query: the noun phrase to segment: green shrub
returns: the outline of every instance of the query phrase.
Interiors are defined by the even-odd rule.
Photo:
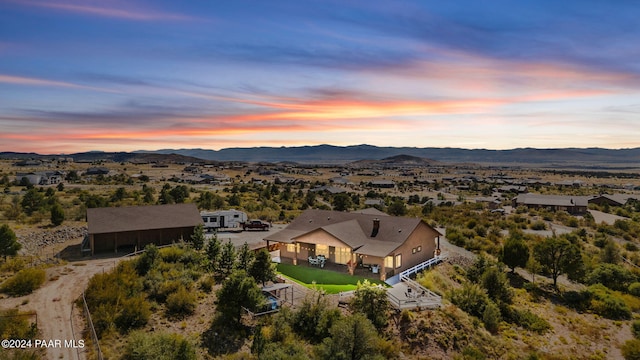
[[[21,313],[16,309],[8,309],[6,310],[0,310],[0,338],[5,339],[34,339],[37,333],[37,329],[36,324],[29,321],[33,316],[29,314]],[[31,319],[35,321],[35,318]]]
[[[640,359],[640,340],[638,339],[633,339],[625,342],[621,348],[622,353],[623,357],[627,360],[636,360]]]
[[[118,314],[115,318],[115,323],[119,330],[124,333],[132,329],[139,328],[146,325],[151,315],[150,304],[146,301],[142,295],[140,295],[123,300],[121,304],[121,308]]]
[[[586,310],[590,306],[591,294],[589,291],[567,291],[563,293],[562,297],[566,305],[580,311]]]
[[[494,302],[490,301],[485,308],[483,314],[482,318],[485,328],[489,331],[493,333],[497,333],[501,319],[500,309],[498,307]]]
[[[482,317],[486,306],[489,301],[489,298],[485,290],[478,285],[467,283],[459,290],[454,290],[449,293],[450,301],[464,311],[471,315],[478,317]]]
[[[135,331],[130,334],[127,340],[122,357],[125,360],[138,360],[169,359],[192,360],[197,359],[196,352],[194,345],[186,339],[177,334],[155,333],[149,334],[143,331]]]
[[[640,320],[634,320],[636,321],[632,322],[631,329],[633,334],[635,338],[640,338]]]
[[[42,285],[45,281],[46,276],[44,270],[31,268],[21,270],[13,276],[5,281],[0,287],[0,291],[11,296],[21,296],[30,294]]]
[[[623,266],[614,264],[605,263],[601,263],[592,271],[586,276],[586,283],[590,285],[597,284],[601,284],[613,290],[623,291],[627,291],[630,285],[637,280],[636,276],[633,273]]]
[[[211,276],[207,276],[201,280],[199,285],[200,289],[201,290],[206,293],[211,293],[212,289],[215,284],[215,279]]]
[[[177,289],[177,291],[168,296],[166,301],[167,311],[170,315],[177,316],[184,316],[192,314],[195,310],[197,303],[197,298],[195,293],[186,289],[186,288],[182,286]]]
[[[533,222],[530,226],[531,229],[534,230],[546,230],[547,228],[547,226],[545,222],[540,220]]]
[[[634,282],[629,285],[628,290],[629,294],[640,297],[640,282]]]
[[[527,309],[522,310],[511,306],[508,307],[504,307],[502,313],[506,321],[513,323],[517,325],[521,326],[526,329],[540,334],[544,333],[548,330],[551,329],[551,325],[544,319],[533,313]]]
[[[12,257],[6,260],[0,267],[0,271],[14,273],[24,269],[27,264],[26,263],[22,258]]]
[[[177,246],[172,246],[170,247],[166,247],[159,250],[160,258],[165,262],[170,263],[174,263],[179,262],[184,255],[186,250]]]
[[[624,244],[625,251],[626,250],[631,252],[635,252],[639,250],[639,248],[637,244],[630,242],[628,242]]]
[[[610,319],[629,319],[631,316],[631,310],[619,294],[606,288],[606,287],[600,284],[589,286],[588,290],[592,297],[590,305],[591,310],[597,314]]]

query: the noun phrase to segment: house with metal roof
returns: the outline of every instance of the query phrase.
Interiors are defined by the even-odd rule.
[[[512,201],[514,207],[523,206],[532,209],[546,209],[552,211],[565,211],[574,215],[581,215],[586,213],[588,208],[588,200],[592,197],[588,196],[578,196],[556,195],[547,195],[528,193],[518,195]]]
[[[589,203],[593,203],[597,204],[602,205],[606,203],[612,206],[622,206],[626,204],[631,201],[640,201],[640,195],[628,194],[600,194],[602,195],[595,196],[588,200]]]
[[[327,262],[344,266],[352,275],[357,267],[368,267],[383,280],[430,259],[439,251],[439,238],[441,234],[421,219],[390,216],[380,216],[379,214],[355,213],[311,209],[305,211],[284,229],[265,238],[269,248],[279,250],[281,259],[297,265],[318,265]],[[320,258],[321,262],[316,261]]]
[[[83,248],[89,248],[92,255],[98,252],[112,251],[117,253],[119,250],[132,251],[143,249],[147,244],[166,245],[183,240],[189,241],[197,225],[204,223],[195,204],[172,204],[167,205],[94,208],[87,209],[88,235],[87,243],[83,244]]]

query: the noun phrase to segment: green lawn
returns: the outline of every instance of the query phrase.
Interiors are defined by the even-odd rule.
[[[340,273],[332,271],[304,266],[298,266],[287,264],[278,264],[277,267],[278,272],[296,282],[313,289],[315,282],[315,287],[324,289],[326,293],[333,294],[345,291],[354,290],[358,282],[362,282],[367,279],[371,283],[387,285],[380,280],[368,279],[363,277],[350,275],[347,273]]]

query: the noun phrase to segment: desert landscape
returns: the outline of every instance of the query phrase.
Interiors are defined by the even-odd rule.
[[[3,349],[6,358],[133,359],[133,348],[151,353],[156,336],[184,348],[187,358],[266,358],[323,356],[332,348],[316,336],[306,335],[304,326],[292,323],[286,335],[273,334],[280,325],[311,311],[344,320],[370,313],[358,307],[357,297],[374,290],[334,291],[322,284],[307,286],[286,274],[284,264],[273,270],[275,276],[291,286],[291,296],[269,315],[251,316],[249,311],[235,321],[220,316],[225,311],[218,300],[227,285],[250,252],[252,263],[269,240],[309,208],[355,212],[373,208],[390,216],[419,218],[444,235],[439,240],[441,263],[412,275],[415,281],[442,298],[437,308],[396,309],[388,304],[375,309],[377,322],[365,351],[387,358],[623,359],[633,353],[640,321],[634,320],[640,308],[637,280],[640,257],[638,250],[640,174],[634,168],[586,170],[446,163],[405,155],[377,161],[358,161],[341,165],[215,162],[158,155],[155,159],[116,162],[106,159],[84,163],[66,159],[2,159],[2,223],[14,233],[21,250],[3,260],[0,308],[8,315],[2,328],[4,337],[27,336],[34,341],[30,349]],[[173,239],[174,245],[159,249],[149,272],[140,273],[146,252],[128,256],[134,249],[123,247],[91,254],[82,248],[89,236],[86,214],[88,208],[145,206],[177,203],[194,203],[201,212],[235,208],[271,225],[267,231],[228,229],[202,233],[204,242],[199,245],[192,239]],[[109,316],[100,303],[99,286],[117,287],[128,282],[137,296],[124,295]],[[551,238],[578,253],[571,263],[554,268],[543,245]],[[235,255],[228,270],[208,256],[210,243],[229,244]],[[41,279],[22,292],[14,291],[17,276],[27,270],[42,271]],[[26,176],[53,174],[60,179],[50,184],[31,184]],[[120,320],[129,305],[147,309],[145,314],[130,314],[125,325]],[[556,207],[561,198],[575,199],[575,207]],[[523,196],[533,194],[549,200],[543,205]],[[63,221],[54,220],[56,203],[63,209]],[[525,258],[512,248],[519,243],[527,250]],[[43,342],[57,339],[71,341],[67,346]],[[85,291],[92,325],[83,306]],[[306,326],[322,326],[309,319]],[[327,267],[320,272],[342,271]]]

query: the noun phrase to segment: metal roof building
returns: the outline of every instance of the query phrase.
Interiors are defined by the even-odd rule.
[[[173,204],[170,205],[94,208],[87,209],[87,217],[90,249],[92,255],[97,252],[113,251],[118,253],[118,249],[137,250],[142,249],[148,244],[164,245],[183,240],[189,241],[196,225],[203,224],[201,216],[195,204]]]

